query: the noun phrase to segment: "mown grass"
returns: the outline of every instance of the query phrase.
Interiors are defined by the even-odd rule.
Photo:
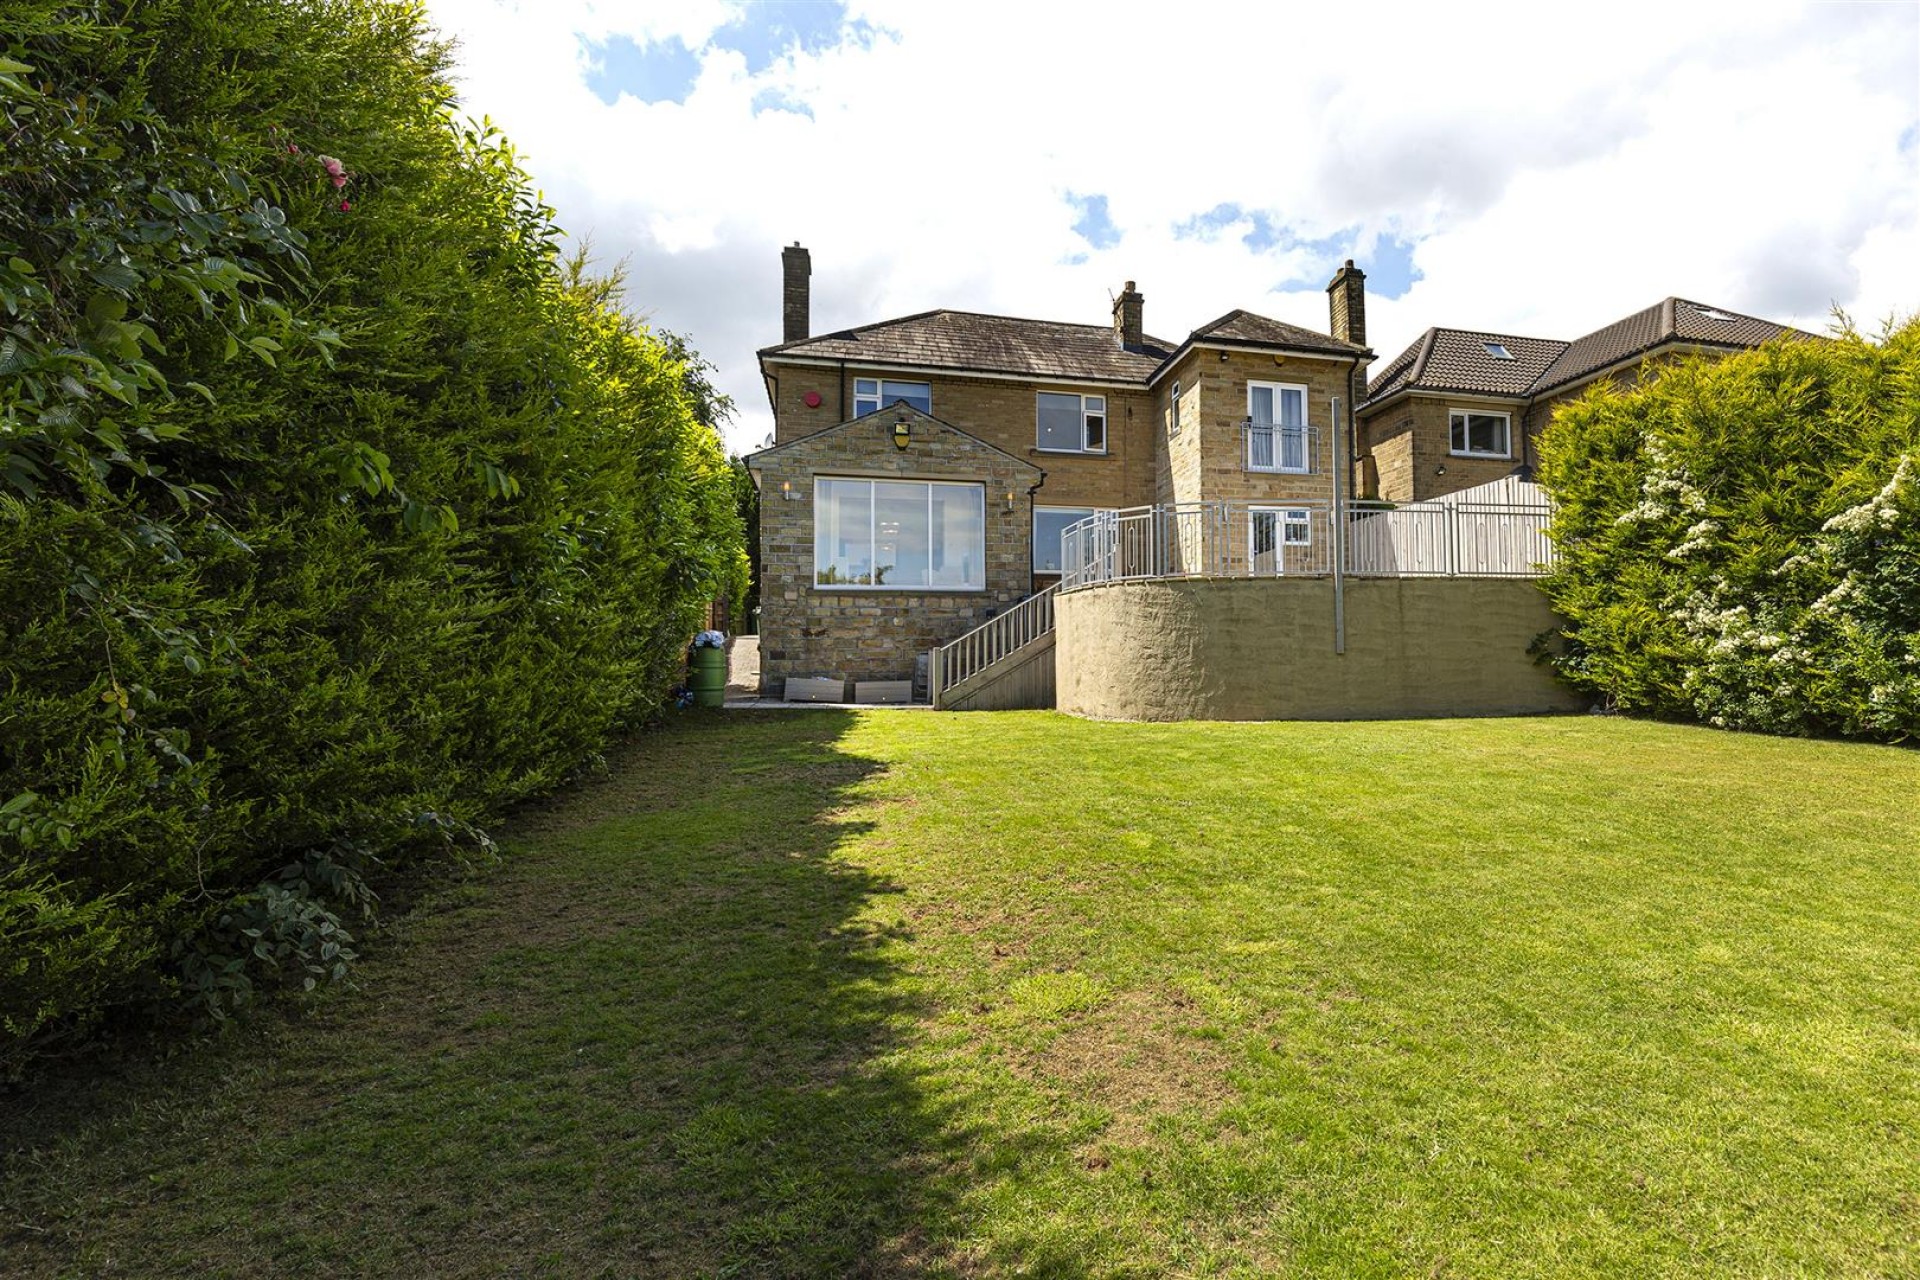
[[[1898,749],[1749,737],[1610,719],[1125,727],[1033,713],[994,716],[824,712],[708,715],[634,745],[606,780],[519,822],[503,869],[421,908],[364,963],[361,990],[153,1068],[40,1085],[0,1120],[0,1274],[709,1275],[1907,1275],[1920,1268],[1920,755]]]

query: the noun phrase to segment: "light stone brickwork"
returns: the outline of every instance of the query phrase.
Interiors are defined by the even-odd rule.
[[[1031,593],[1031,490],[1042,480],[1040,468],[925,414],[895,407],[834,428],[794,438],[748,459],[761,484],[761,689],[768,696],[780,696],[787,676],[827,677],[850,681],[912,679],[916,657],[980,624]],[[820,476],[965,481],[984,485],[986,521],[986,590],[962,592],[817,587],[814,582],[814,478]],[[906,450],[894,446],[894,424],[904,416],[912,435]]]
[[[855,379],[879,378],[930,383],[932,416],[1045,471],[1045,482],[1035,500],[1046,506],[1124,507],[1154,501],[1156,441],[1159,433],[1156,397],[1145,387],[1082,385],[895,372],[849,365],[844,374],[844,401],[839,367],[772,363],[777,379],[773,398],[777,446],[828,428],[853,416]],[[1080,454],[1038,449],[1037,393],[1041,391],[1101,395],[1106,398],[1108,442],[1106,454]],[[819,406],[806,405],[808,393],[819,396]]]
[[[1330,503],[1333,493],[1334,450],[1345,440],[1345,420],[1351,404],[1348,382],[1351,361],[1262,351],[1200,349],[1191,355],[1192,368],[1183,382],[1183,397],[1195,397],[1194,410],[1180,436],[1171,471],[1175,502],[1311,500]],[[1317,430],[1313,442],[1313,470],[1305,475],[1249,471],[1244,422],[1248,416],[1248,384],[1252,382],[1304,385],[1308,391],[1307,420]],[[1333,421],[1331,399],[1341,400],[1340,422]],[[1344,477],[1347,459],[1339,458]]]
[[[1366,417],[1365,428],[1378,471],[1379,497],[1392,502],[1422,501],[1497,480],[1512,473],[1521,461],[1521,433],[1524,428],[1523,401],[1447,395],[1409,395]],[[1451,450],[1450,413],[1456,409],[1510,414],[1510,457],[1498,459],[1454,455]]]

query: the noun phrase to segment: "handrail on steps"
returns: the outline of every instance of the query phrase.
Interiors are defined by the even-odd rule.
[[[929,699],[938,708],[942,691],[951,689],[990,666],[1054,630],[1054,598],[1059,588],[1056,582],[951,641],[932,650],[929,663]]]

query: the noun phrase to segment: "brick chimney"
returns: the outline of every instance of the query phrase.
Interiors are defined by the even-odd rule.
[[[1135,282],[1131,280],[1125,282],[1122,293],[1113,301],[1112,311],[1114,332],[1119,342],[1124,348],[1137,349],[1143,345],[1143,295],[1137,292]]]
[[[1355,267],[1353,260],[1347,259],[1327,287],[1330,301],[1330,333],[1334,338],[1362,346],[1367,346],[1365,315],[1364,273]]]
[[[811,265],[809,252],[796,241],[793,245],[782,249],[783,289],[782,317],[783,321],[783,343],[799,341],[810,336],[810,283]]]

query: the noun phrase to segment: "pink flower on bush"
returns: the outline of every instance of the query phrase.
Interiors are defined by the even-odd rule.
[[[338,207],[340,212],[345,213],[350,212],[351,208],[351,203],[347,200],[340,200]]]
[[[319,159],[321,166],[331,176],[337,178],[344,176],[344,165],[336,158],[330,156],[322,155]]]

